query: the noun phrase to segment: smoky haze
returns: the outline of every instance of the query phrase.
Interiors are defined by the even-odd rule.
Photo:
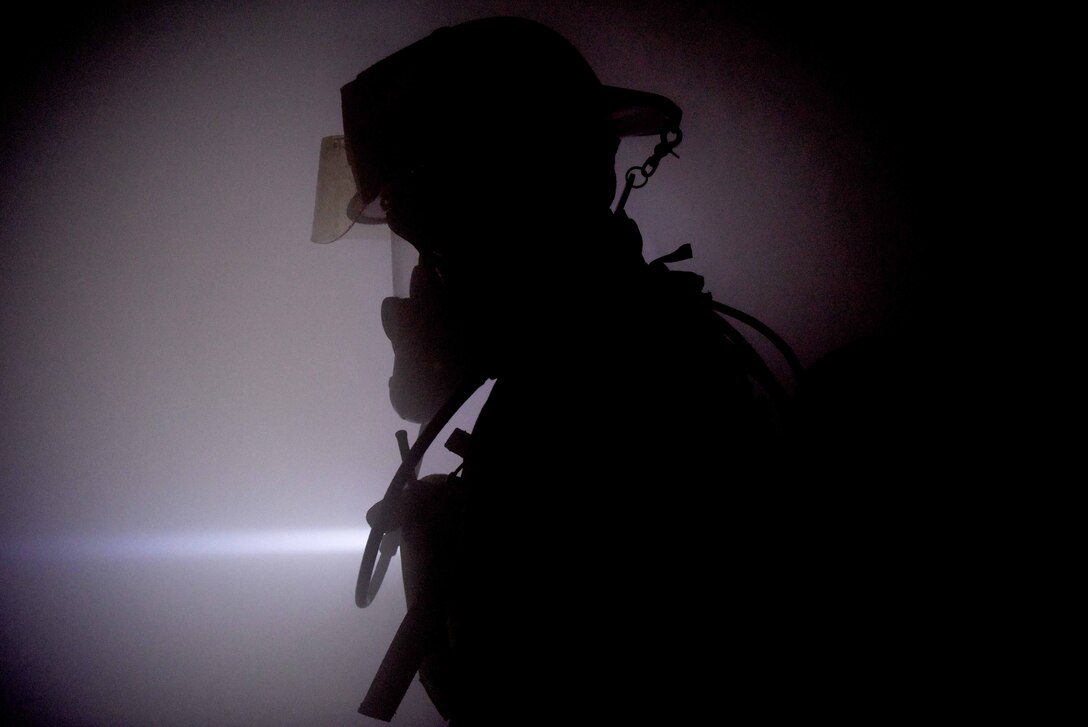
[[[121,3],[58,25],[38,17],[23,28],[34,48],[15,58],[27,71],[9,80],[4,107],[0,383],[3,577],[0,640],[5,707],[15,719],[59,725],[380,725],[354,712],[405,609],[396,563],[375,606],[356,610],[353,593],[368,507],[380,498],[399,460],[392,432],[402,427],[387,398],[393,356],[379,324],[380,301],[392,291],[389,247],[352,240],[320,246],[309,243],[320,138],[341,132],[339,88],[362,69],[441,25],[493,14],[524,15],[551,25],[580,48],[603,82],[665,94],[684,110],[684,142],[626,207],[643,231],[648,260],[691,242],[695,259],[678,265],[702,274],[715,298],[760,317],[791,342],[806,364],[862,336],[915,325],[930,306],[926,284],[927,229],[916,213],[913,151],[901,134],[914,120],[921,69],[891,68],[887,17],[799,17],[785,9],[724,12],[715,3],[577,3],[550,12],[530,2]],[[443,724],[415,684],[394,725]],[[634,139],[621,146],[619,170],[644,161],[654,141]],[[541,200],[543,214],[563,215],[563,198]],[[557,239],[556,254],[577,257]]]

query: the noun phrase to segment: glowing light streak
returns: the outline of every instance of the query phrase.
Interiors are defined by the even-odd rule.
[[[81,560],[86,559],[152,559],[346,553],[362,553],[370,529],[349,529],[271,530],[232,532],[199,531],[106,535],[68,535],[44,536],[3,541],[1,552],[6,559]]]

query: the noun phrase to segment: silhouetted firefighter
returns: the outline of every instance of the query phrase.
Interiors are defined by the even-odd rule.
[[[816,704],[859,703],[875,694],[839,603],[828,595],[841,584],[818,575],[812,535],[822,527],[784,485],[776,406],[783,394],[763,362],[726,319],[698,276],[668,269],[685,251],[647,264],[638,229],[622,210],[631,187],[640,186],[680,140],[681,109],[660,95],[604,86],[574,47],[546,27],[523,20],[496,17],[442,29],[371,67],[342,89],[344,131],[358,193],[351,212],[361,222],[386,223],[421,253],[409,299],[387,298],[381,314],[397,358],[390,393],[400,415],[426,425],[412,449],[402,438],[403,463],[384,500],[367,514],[373,530],[360,574],[357,603],[368,604],[381,577],[373,575],[384,533],[387,550],[402,542],[409,611],[359,711],[389,721],[417,671],[438,710],[455,725],[690,725],[714,723],[726,715],[793,716],[821,713]],[[419,458],[452,413],[488,378],[496,381],[472,432],[448,444],[464,458],[455,474],[416,479]],[[647,164],[630,172],[616,208],[615,152],[622,136],[658,135],[661,140]]]

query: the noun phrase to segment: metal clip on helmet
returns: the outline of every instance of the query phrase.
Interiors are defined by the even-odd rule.
[[[387,221],[381,202],[382,189],[395,174],[410,174],[415,167],[431,163],[438,149],[445,161],[456,157],[451,148],[471,147],[474,143],[499,143],[508,138],[576,138],[598,128],[616,137],[658,135],[679,128],[681,109],[669,99],[655,94],[603,85],[580,53],[565,38],[539,23],[519,18],[500,17],[472,21],[439,30],[370,67],[341,89],[343,120],[347,152],[357,191],[349,205],[348,217],[362,224],[379,224]]]

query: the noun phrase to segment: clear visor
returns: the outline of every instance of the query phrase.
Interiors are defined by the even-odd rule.
[[[393,295],[397,297],[404,298],[409,297],[411,279],[413,270],[419,262],[419,255],[416,249],[407,241],[395,233],[391,233],[392,269]]]
[[[378,201],[363,206],[348,159],[344,136],[324,136],[321,145],[311,240],[316,243],[328,243],[344,238],[365,239],[388,239],[388,230],[373,227],[387,222]]]
[[[311,241],[318,243],[329,243],[342,239],[361,239],[381,242],[391,246],[391,273],[393,294],[398,297],[408,297],[412,270],[418,264],[419,254],[408,242],[391,231],[385,224],[384,212],[377,200],[364,206],[358,193],[347,155],[343,136],[330,136],[322,139]]]

